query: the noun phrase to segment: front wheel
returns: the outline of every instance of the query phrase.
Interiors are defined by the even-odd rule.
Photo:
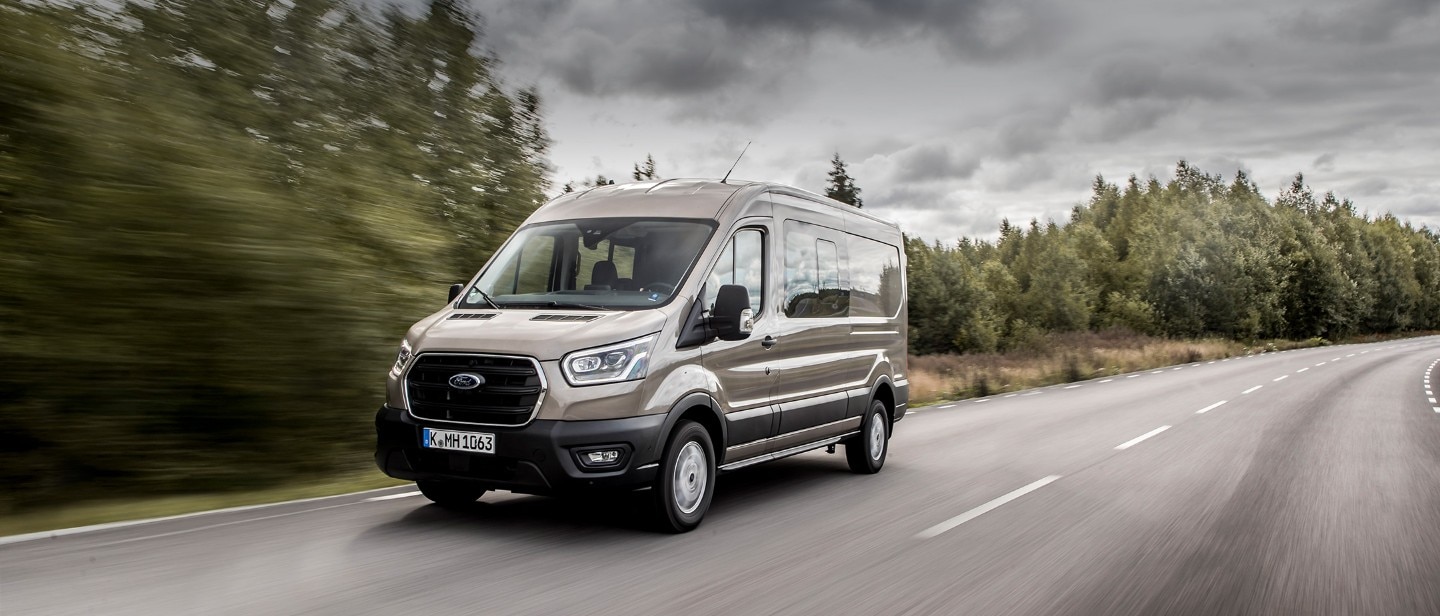
[[[415,482],[420,491],[426,498],[443,507],[452,508],[460,507],[475,502],[483,495],[486,489],[461,482],[450,482],[430,480],[423,480]]]
[[[887,411],[883,402],[875,399],[866,415],[859,434],[851,438],[845,445],[847,462],[851,471],[863,474],[875,474],[883,467],[888,451],[889,424]]]
[[[711,502],[716,472],[714,449],[708,432],[698,423],[682,419],[676,426],[665,448],[665,453],[653,493],[657,526],[663,531],[677,533],[689,532],[699,525]]]

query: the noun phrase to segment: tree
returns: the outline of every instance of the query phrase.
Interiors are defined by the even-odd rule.
[[[659,179],[656,169],[656,164],[652,156],[648,152],[644,162],[635,164],[632,174],[633,179],[637,181],[652,180]]]
[[[859,208],[863,207],[863,202],[860,197],[861,189],[856,186],[853,178],[848,175],[846,164],[841,158],[837,151],[832,160],[832,169],[828,174],[830,181],[826,188],[825,195],[830,198]]]

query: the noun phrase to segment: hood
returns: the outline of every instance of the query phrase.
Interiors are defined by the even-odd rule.
[[[657,332],[663,327],[671,311],[662,309],[611,312],[593,311],[517,309],[495,310],[469,309],[456,310],[446,309],[416,324],[408,336],[415,353],[439,352],[486,353],[530,356],[542,361],[559,360],[564,355],[573,351],[619,342]],[[684,301],[671,304],[684,306]]]

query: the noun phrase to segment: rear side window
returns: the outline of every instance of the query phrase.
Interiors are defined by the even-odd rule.
[[[784,223],[786,299],[783,312],[789,318],[830,318],[847,316],[849,303],[848,290],[842,287],[840,256],[836,243],[819,237],[819,227],[789,220]]]
[[[850,270],[850,316],[863,317],[894,317],[898,312],[903,293],[899,252],[897,247],[866,238],[850,235],[848,239]]]

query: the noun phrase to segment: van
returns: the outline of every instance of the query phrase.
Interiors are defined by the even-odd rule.
[[[377,415],[377,465],[390,477],[415,481],[423,495],[443,506],[461,506],[492,490],[548,495],[600,490],[646,490],[658,527],[669,532],[685,532],[699,525],[710,504],[718,474],[819,448],[843,445],[849,469],[874,474],[885,464],[892,426],[905,416],[908,399],[905,258],[898,226],[839,202],[783,185],[703,180],[669,180],[606,186],[560,196],[537,209],[467,284],[451,286],[451,303],[408,329],[387,381],[387,400]]]

